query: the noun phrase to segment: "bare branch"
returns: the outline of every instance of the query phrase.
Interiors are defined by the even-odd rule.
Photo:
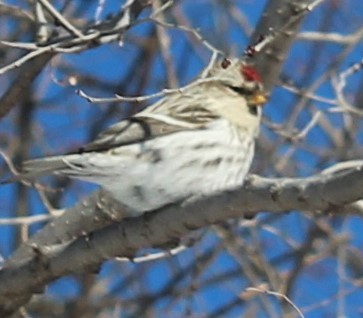
[[[322,2],[321,0],[311,2],[311,0],[298,1],[282,0],[271,0],[268,3],[257,26],[256,27],[251,39],[250,46],[246,53],[250,55],[257,68],[263,76],[264,86],[269,91],[276,83],[282,67],[292,43],[296,37],[298,30],[305,15]],[[256,45],[258,54],[256,54]]]
[[[83,272],[99,266],[103,261],[117,256],[131,257],[139,250],[143,248],[162,246],[179,238],[193,230],[231,218],[256,215],[259,211],[266,210],[277,213],[286,212],[290,210],[308,210],[317,213],[339,213],[339,207],[363,198],[363,163],[360,162],[352,168],[317,175],[303,179],[269,179],[252,176],[241,189],[207,198],[197,198],[179,205],[171,206],[137,218],[128,218],[116,224],[113,220],[122,220],[122,211],[113,203],[100,198],[98,193],[66,212],[62,216],[51,223],[19,250],[6,264],[0,275],[2,283],[0,287],[0,312],[3,316],[14,310],[30,297],[31,293],[58,277],[72,273]],[[40,246],[49,246],[48,253]],[[106,212],[113,217],[105,218]],[[98,216],[93,212],[98,208]],[[58,247],[54,250],[53,245]]]

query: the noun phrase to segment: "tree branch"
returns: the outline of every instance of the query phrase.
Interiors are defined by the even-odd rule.
[[[0,315],[3,317],[13,312],[30,298],[33,293],[41,290],[50,282],[64,275],[95,270],[106,260],[118,256],[131,257],[142,248],[164,246],[179,239],[193,230],[233,218],[256,215],[259,211],[266,211],[278,213],[287,212],[293,210],[307,210],[317,213],[341,213],[340,207],[363,198],[363,163],[358,161],[354,167],[330,169],[325,173],[319,174],[306,178],[295,178],[269,179],[251,175],[243,187],[234,191],[222,193],[212,197],[196,198],[180,205],[173,205],[138,218],[130,218],[108,225],[89,234],[76,238],[70,242],[62,244],[54,244],[47,242],[47,235],[32,241],[22,254],[10,259],[0,273]],[[66,218],[67,214],[76,212],[80,215],[98,204],[95,199],[100,193],[96,193],[87,200],[72,209],[53,223],[62,222]],[[107,210],[107,206],[103,205],[102,210]],[[111,211],[115,209],[115,205],[111,205]]]
[[[66,37],[62,35],[57,38],[48,39],[48,44],[43,43],[40,47],[37,43],[28,43],[22,46],[30,47],[31,51],[10,64],[0,68],[0,74],[3,74],[11,70],[18,69],[17,75],[3,95],[0,99],[0,118],[6,116],[9,111],[19,103],[21,103],[23,96],[22,92],[27,91],[35,79],[41,72],[54,55],[60,52],[79,52],[95,46],[121,39],[125,32],[130,28],[144,8],[150,6],[149,0],[130,0],[125,5],[120,12],[116,14],[113,18],[85,31],[86,32],[90,31],[95,32],[85,36],[77,30],[71,27],[75,35]],[[14,43],[6,41],[1,41],[0,45],[5,46],[12,46],[21,48],[23,43]],[[69,29],[71,24],[67,22],[65,22]],[[48,1],[42,1],[43,5],[48,3]],[[66,20],[62,17],[62,21]]]
[[[260,20],[255,29],[250,42],[251,56],[257,68],[263,76],[264,87],[269,92],[276,83],[281,71],[282,66],[296,36],[305,15],[311,11],[312,6],[314,7],[319,4],[322,0],[304,0],[300,1],[282,0],[270,0],[266,6]],[[254,53],[256,45],[268,37],[273,39],[263,47],[261,51]],[[247,49],[247,56],[249,53]]]

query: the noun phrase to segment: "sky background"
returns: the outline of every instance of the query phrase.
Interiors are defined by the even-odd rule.
[[[69,152],[91,140],[101,131],[112,123],[128,116],[148,105],[144,104],[115,103],[91,104],[75,93],[78,88],[95,97],[110,97],[116,94],[132,96],[154,93],[168,87],[165,65],[160,53],[152,53],[147,41],[154,32],[154,23],[144,21],[128,31],[122,44],[113,43],[80,53],[56,56],[33,85],[31,102],[36,105],[31,112],[31,142],[25,154],[30,158]],[[278,217],[263,210],[257,219],[259,226],[255,228],[240,226],[237,220],[229,221],[236,234],[246,245],[258,246],[266,262],[283,278],[285,274],[296,268],[297,259],[294,251],[306,242],[310,231],[317,223],[326,225],[333,233],[345,235],[348,245],[335,253],[328,254],[328,236],[316,239],[293,286],[289,296],[307,317],[338,317],[337,312],[343,311],[346,317],[362,317],[363,313],[361,282],[342,263],[341,253],[347,248],[361,255],[363,240],[363,220],[358,216],[317,218],[310,213],[294,211]],[[243,271],[243,265],[229,253],[213,230],[204,230],[199,241],[193,247],[173,258],[142,264],[107,262],[103,267],[99,277],[110,293],[129,303],[137,300],[140,292],[155,297],[177,290],[185,292],[172,297],[165,296],[155,303],[154,314],[166,313],[169,318],[187,316],[187,310],[191,308],[194,314],[189,317],[202,317],[206,313],[223,313],[219,317],[239,317],[247,314],[243,301],[236,302],[236,297],[251,285]],[[338,161],[361,158],[362,130],[358,122],[350,148],[345,141],[340,149],[335,140],[344,137],[348,119],[338,112],[331,113],[332,105],[314,100],[302,102],[300,98],[278,84],[264,110],[265,117],[253,171],[263,176],[280,177],[303,177],[316,173]],[[256,24],[266,1],[242,0],[238,1],[187,0],[177,1],[180,12],[187,20],[190,27],[197,28],[202,37],[228,55],[240,55],[246,47],[250,33]],[[297,40],[292,48],[281,75],[281,80],[305,91],[314,87],[313,93],[333,101],[336,97],[331,79],[362,59],[362,41],[346,46],[335,43]],[[348,35],[363,28],[363,2],[355,0],[327,0],[305,19],[302,31],[331,32]],[[170,52],[180,85],[185,85],[195,77],[209,61],[210,53],[204,46],[191,40],[187,32],[170,28]],[[22,141],[19,137],[19,118],[25,114],[24,105],[14,109],[0,124],[1,149],[13,158]],[[55,193],[57,207],[70,207],[97,187],[77,181],[67,182],[51,178],[43,181],[57,187],[61,181],[65,191]],[[83,289],[80,277],[67,277],[52,283],[47,290],[49,295],[65,301],[76,298]],[[14,217],[19,209],[19,184],[13,184],[0,187],[0,209],[2,218]],[[315,125],[301,141],[290,141],[271,128],[271,123],[291,133],[301,132],[319,110],[323,113],[332,129],[327,131],[326,125]],[[16,227],[2,225],[0,233],[0,253],[7,258],[15,247]],[[86,7],[83,1],[79,0],[72,4],[72,14],[81,20],[92,21],[99,3],[90,0]],[[344,92],[349,103],[356,104],[363,82],[362,71],[349,77]],[[35,215],[47,212],[35,190],[27,188],[26,201],[26,214]],[[13,18],[2,16],[1,39],[7,39],[18,26]],[[105,0],[101,19],[115,11],[123,1]],[[183,271],[189,274],[183,275],[169,292],[170,278]],[[281,309],[281,302],[273,296],[268,296],[270,303],[278,313]],[[0,77],[0,87],[6,88],[13,77],[7,74]],[[26,1],[7,0],[6,2],[28,10]],[[25,42],[33,40],[34,34],[30,31],[16,40]],[[260,306],[259,317],[270,317],[259,302],[255,301]],[[30,234],[38,230],[42,224],[30,226]],[[145,10],[139,19],[146,19],[151,11]],[[53,1],[59,9],[64,1]],[[1,173],[6,174],[7,169],[3,162]],[[131,284],[125,280],[138,275]],[[193,294],[192,285],[198,285],[198,290]],[[242,19],[246,19],[248,27],[243,28]],[[226,277],[223,281],[213,280],[217,277]],[[20,52],[9,52],[11,57]],[[337,132],[336,139],[330,131]],[[137,318],[137,310],[131,311]]]

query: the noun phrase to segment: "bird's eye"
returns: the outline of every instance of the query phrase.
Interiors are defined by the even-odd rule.
[[[231,60],[226,58],[225,57],[221,63],[221,67],[224,69],[228,68],[231,64]]]

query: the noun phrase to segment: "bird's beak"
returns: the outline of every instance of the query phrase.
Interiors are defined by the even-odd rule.
[[[268,101],[268,97],[267,93],[266,93],[262,91],[258,91],[253,95],[248,98],[248,104],[250,105],[257,106],[261,106],[267,102]]]

